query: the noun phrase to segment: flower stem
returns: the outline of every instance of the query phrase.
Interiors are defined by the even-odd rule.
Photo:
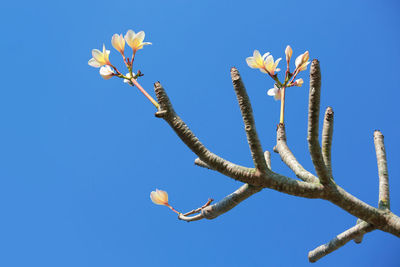
[[[178,214],[178,215],[181,214],[180,212],[176,211],[173,207],[168,204],[169,205],[165,205],[168,207],[174,212]]]
[[[146,98],[148,98],[153,105],[158,109],[159,108],[159,104],[149,95],[137,81],[136,79],[132,78],[129,80],[144,94]]]
[[[280,118],[280,123],[283,124],[284,124],[284,116],[285,100],[285,87],[282,87],[281,99],[281,103]]]

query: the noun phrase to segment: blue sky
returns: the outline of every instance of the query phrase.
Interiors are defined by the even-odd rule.
[[[390,176],[392,210],[400,215],[400,165],[395,164],[400,160],[398,101],[399,96],[398,65],[400,61],[399,4],[394,1],[166,1],[21,1],[3,3],[0,11],[2,63],[0,69],[2,80],[0,100],[0,213],[0,266],[22,266],[105,266],[308,266],[307,253],[353,225],[356,219],[327,201],[296,198],[266,189],[215,220],[186,223],[178,220],[166,207],[153,205],[148,194],[156,188],[168,191],[171,204],[179,210],[186,211],[200,206],[210,197],[219,200],[239,187],[240,183],[216,173],[194,166],[195,156],[179,140],[165,122],[154,117],[155,108],[136,90],[117,79],[104,81],[95,69],[87,65],[93,48],[100,48],[104,42],[111,51],[110,60],[121,67],[119,54],[110,46],[113,33],[124,33],[129,29],[146,31],[146,40],[154,44],[138,52],[135,64],[146,75],[139,81],[150,92],[155,81],[161,81],[169,94],[176,110],[209,149],[229,160],[247,166],[253,166],[239,110],[231,84],[229,70],[233,65],[239,69],[251,99],[263,149],[272,150],[275,142],[275,131],[279,118],[279,104],[265,93],[274,84],[265,75],[248,67],[245,61],[255,48],[281,58],[288,43],[294,50],[294,57],[308,49],[311,57],[320,59],[323,78],[321,108],[332,106],[336,112],[333,147],[333,173],[338,184],[367,203],[376,205],[378,197],[378,177],[372,136],[374,129],[380,129],[385,136]],[[366,236],[361,246],[350,243],[315,264],[322,266],[399,266],[399,239],[386,233],[375,231]],[[308,72],[301,73],[306,85],[289,89],[287,97],[286,127],[289,145],[306,168],[313,171],[306,143]],[[295,177],[274,153],[271,160],[274,171]]]

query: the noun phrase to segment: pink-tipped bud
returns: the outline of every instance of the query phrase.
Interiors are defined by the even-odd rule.
[[[286,61],[289,63],[292,56],[293,52],[292,48],[288,45],[285,50],[286,57]]]

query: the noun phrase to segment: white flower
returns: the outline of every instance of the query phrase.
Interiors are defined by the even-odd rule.
[[[122,54],[124,54],[125,42],[123,35],[114,34],[112,37],[112,41],[111,42],[113,47]]]
[[[103,79],[107,80],[111,78],[115,75],[114,71],[112,70],[110,66],[106,65],[100,68],[99,72]]]
[[[247,65],[252,68],[256,68],[260,69],[261,72],[266,73],[267,73],[265,69],[265,58],[271,53],[267,52],[262,57],[260,53],[258,50],[254,50],[253,55],[253,57],[247,57],[246,60]]]
[[[270,55],[266,57],[264,65],[265,69],[271,74],[269,75],[274,75],[276,71],[277,72],[281,70],[277,67],[282,58],[277,59],[274,63],[273,55]]]
[[[147,42],[143,42],[145,35],[144,31],[141,31],[135,34],[136,33],[132,30],[128,30],[125,36],[125,39],[128,45],[132,48],[134,53],[136,53],[137,50],[142,49],[144,45],[150,45],[153,43]]]
[[[111,65],[109,58],[110,50],[106,50],[104,43],[103,46],[103,52],[99,51],[100,50],[94,49],[92,50],[92,54],[93,58],[91,58],[88,62],[88,63],[90,66],[98,68],[104,65]]]
[[[295,86],[301,87],[302,86],[304,82],[302,78],[295,80],[295,84],[294,82]]]
[[[156,191],[152,191],[150,195],[150,197],[153,203],[158,205],[162,205],[169,206],[168,201],[168,193],[165,191],[156,189]]]
[[[269,89],[267,93],[269,96],[273,96],[275,100],[281,100],[281,90],[275,85],[274,84],[274,88]]]
[[[297,57],[295,61],[296,69],[298,69],[298,71],[303,71],[307,69],[307,65],[310,64],[309,59],[309,53],[307,50],[306,52]]]

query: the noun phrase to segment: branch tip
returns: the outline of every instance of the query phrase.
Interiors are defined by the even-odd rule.
[[[378,168],[379,182],[379,198],[378,207],[381,209],[390,209],[390,201],[389,184],[388,169],[387,165],[386,152],[384,144],[384,138],[383,134],[379,131],[375,129],[374,136],[374,142],[376,154]]]
[[[265,161],[264,155],[260,141],[256,129],[251,103],[239,73],[236,68],[231,68],[231,76],[234,88],[237,98],[243,120],[245,128],[247,140],[249,145],[255,168],[264,173],[268,172],[268,168]]]
[[[321,140],[322,145],[321,149],[324,162],[328,172],[328,174],[333,180],[331,161],[331,150],[333,134],[334,113],[332,107],[328,107],[326,110],[323,123],[322,138],[322,142]]]
[[[334,251],[343,246],[350,241],[361,234],[364,234],[370,232],[376,228],[374,226],[366,222],[362,222],[338,235],[328,243],[324,244],[309,252],[308,256],[309,262],[315,262]]]

